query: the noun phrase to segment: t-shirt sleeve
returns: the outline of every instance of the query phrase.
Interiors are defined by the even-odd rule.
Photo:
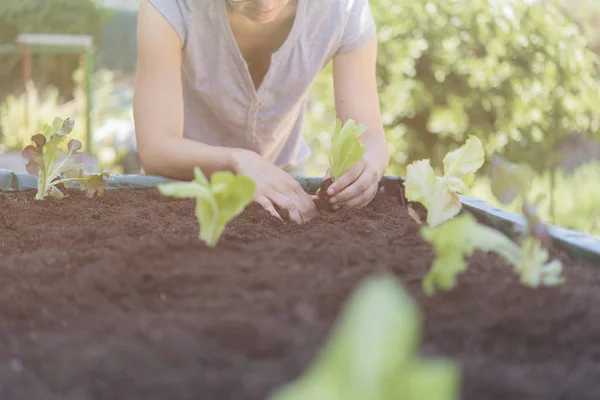
[[[367,42],[376,32],[376,26],[370,5],[368,0],[342,0],[342,7],[343,29],[340,43],[336,54],[345,54],[357,49]]]
[[[163,16],[167,20],[177,33],[182,43],[182,46],[185,46],[187,37],[189,16],[190,12],[186,2],[186,0],[148,0]]]

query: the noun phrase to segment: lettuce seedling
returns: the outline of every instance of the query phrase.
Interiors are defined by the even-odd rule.
[[[367,126],[363,124],[357,125],[354,120],[349,120],[342,126],[339,118],[336,122],[335,133],[333,138],[330,156],[331,176],[334,182],[351,167],[361,159],[365,151],[365,146],[358,138],[366,131]]]
[[[470,136],[463,146],[447,154],[444,158],[443,163],[445,172],[443,177],[438,177],[427,159],[413,162],[407,168],[407,174],[405,182],[405,195],[408,201],[421,203],[427,210],[427,225],[435,226],[457,215],[461,209],[461,203],[457,193],[467,192],[474,182],[476,171],[480,169],[485,160],[485,155],[481,141],[476,137]]]
[[[332,211],[327,190],[330,185],[361,159],[365,151],[365,146],[358,138],[366,131],[367,126],[363,124],[357,125],[355,121],[350,119],[342,126],[341,120],[337,119],[329,159],[331,176],[323,181],[320,186],[319,191],[320,205],[325,207],[327,210]]]
[[[378,276],[367,279],[355,292],[346,304],[327,342],[314,362],[297,380],[275,390],[268,400],[417,400],[458,400],[460,376],[459,367],[449,360],[440,359],[422,360],[417,357],[421,331],[421,317],[415,303],[393,277]]]
[[[540,247],[538,242],[528,238],[521,247],[509,238],[500,232],[483,224],[479,224],[471,214],[465,213],[436,227],[422,227],[421,232],[423,238],[434,246],[436,257],[428,273],[422,282],[424,292],[428,295],[434,294],[436,288],[446,291],[455,287],[458,275],[466,270],[468,266],[465,257],[471,256],[475,250],[491,251],[500,255],[509,263],[513,265],[515,271],[520,277],[520,281],[523,285],[535,288],[541,285],[552,286],[565,282],[561,276],[562,267],[559,261],[548,262],[548,254],[546,250]]]
[[[565,280],[561,277],[562,265],[559,261],[548,262],[548,253],[544,247],[549,241],[548,231],[537,215],[535,206],[524,198],[523,212],[528,222],[527,233],[518,244],[497,230],[478,223],[472,215],[466,214],[456,217],[462,207],[457,193],[463,193],[473,184],[476,172],[483,164],[485,157],[482,144],[476,137],[470,137],[462,147],[448,154],[444,159],[444,177],[437,177],[427,160],[418,161],[408,166],[405,186],[407,199],[423,204],[428,209],[427,224],[421,230],[422,237],[432,245],[436,252],[436,258],[422,283],[424,292],[428,295],[432,295],[436,289],[449,290],[455,287],[458,275],[466,270],[468,266],[465,257],[471,256],[475,250],[492,251],[497,253],[513,266],[523,285],[535,288],[541,285],[550,286],[561,284]],[[508,164],[496,156],[492,161],[491,171],[492,181],[492,191],[502,203],[511,203],[516,196],[527,191],[531,184],[532,174],[531,170]],[[413,211],[411,216],[419,222]]]
[[[176,198],[196,198],[196,216],[200,225],[199,239],[211,247],[215,247],[224,229],[230,220],[241,213],[253,199],[255,190],[255,185],[252,179],[246,176],[236,175],[228,171],[213,172],[210,183],[199,168],[194,168],[194,180],[190,182],[172,182],[159,185],[158,189],[164,195]]]
[[[87,155],[78,152],[82,147],[82,143],[75,138],[68,141],[66,155],[61,157],[62,146],[74,127],[74,121],[70,119],[63,120],[57,117],[51,125],[46,124],[41,133],[35,135],[30,139],[35,143],[24,148],[22,155],[27,161],[26,169],[29,174],[37,178],[37,187],[36,200],[41,200],[48,196],[60,199],[66,195],[57,188],[61,185],[65,186],[69,183],[78,183],[81,190],[86,191],[86,196],[91,198],[96,194],[103,196],[105,188],[105,178],[109,177],[108,170],[95,174],[84,174],[84,169],[91,165],[91,161]]]

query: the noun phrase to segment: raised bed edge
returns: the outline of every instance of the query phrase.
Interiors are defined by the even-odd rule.
[[[555,244],[566,251],[573,257],[584,259],[600,266],[600,239],[588,234],[552,225],[550,225],[550,232]],[[522,215],[501,210],[482,200],[468,196],[460,195],[460,199],[465,209],[472,212],[485,220],[485,222],[508,235],[512,235],[515,225],[524,226],[524,219]],[[134,191],[146,191],[161,183],[172,181],[170,179],[156,176],[142,175],[112,175],[106,186],[107,190],[114,189],[126,189]],[[26,190],[36,190],[36,179],[28,174],[16,174],[6,169],[0,169],[0,191],[12,192]],[[318,177],[296,177],[304,189],[314,193],[319,186],[322,178]],[[379,188],[384,191],[387,182],[403,181],[403,177],[391,176],[385,176]]]

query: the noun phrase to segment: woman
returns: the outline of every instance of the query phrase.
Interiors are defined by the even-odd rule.
[[[309,151],[301,139],[307,94],[313,81],[332,59],[336,114],[343,122],[350,118],[369,127],[361,137],[366,149],[363,159],[336,181],[329,190],[334,208],[346,207],[357,208],[366,206],[373,198],[387,165],[389,156],[381,120],[375,72],[377,45],[373,17],[367,0],[141,0],[138,27],[138,69],[136,78],[134,108],[139,156],[146,173],[184,180],[192,179],[194,166],[200,167],[206,175],[219,170],[228,170],[251,177],[256,184],[255,200],[276,216],[275,205],[288,210],[291,218],[298,223],[307,222],[317,213],[313,198],[303,190],[292,176],[301,172]]]

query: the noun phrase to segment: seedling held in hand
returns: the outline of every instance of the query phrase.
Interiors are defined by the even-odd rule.
[[[379,276],[367,279],[352,296],[343,309],[341,315],[328,340],[318,357],[299,379],[275,391],[267,400],[422,400],[457,400],[459,395],[460,369],[453,362],[443,359],[422,360],[417,356],[421,333],[421,319],[418,309],[410,297],[393,277]]]
[[[366,125],[360,124],[358,126],[354,120],[349,120],[342,126],[341,120],[337,119],[335,129],[330,155],[330,170],[331,176],[323,180],[319,189],[319,199],[318,206],[328,211],[333,211],[327,190],[335,180],[336,180],[361,159],[365,151],[365,145],[358,139],[367,129]]]
[[[254,198],[255,185],[252,179],[246,176],[236,175],[228,171],[213,172],[210,183],[199,168],[194,168],[195,179],[190,182],[172,182],[159,185],[158,189],[164,195],[176,198],[196,198],[196,216],[200,225],[199,238],[210,247],[216,246],[226,226],[231,219],[240,214]]]
[[[48,196],[61,199],[66,195],[57,188],[61,185],[65,186],[69,183],[78,183],[81,190],[85,191],[87,197],[91,198],[96,194],[103,196],[105,188],[105,178],[109,177],[108,170],[95,174],[84,174],[84,169],[91,165],[91,161],[87,155],[78,152],[82,147],[80,140],[72,139],[67,143],[67,152],[65,156],[59,158],[64,143],[74,127],[74,121],[70,119],[63,120],[57,117],[51,125],[46,124],[41,133],[32,136],[33,145],[26,146],[21,155],[28,161],[26,168],[28,173],[37,178],[37,187],[36,200],[41,200]]]

